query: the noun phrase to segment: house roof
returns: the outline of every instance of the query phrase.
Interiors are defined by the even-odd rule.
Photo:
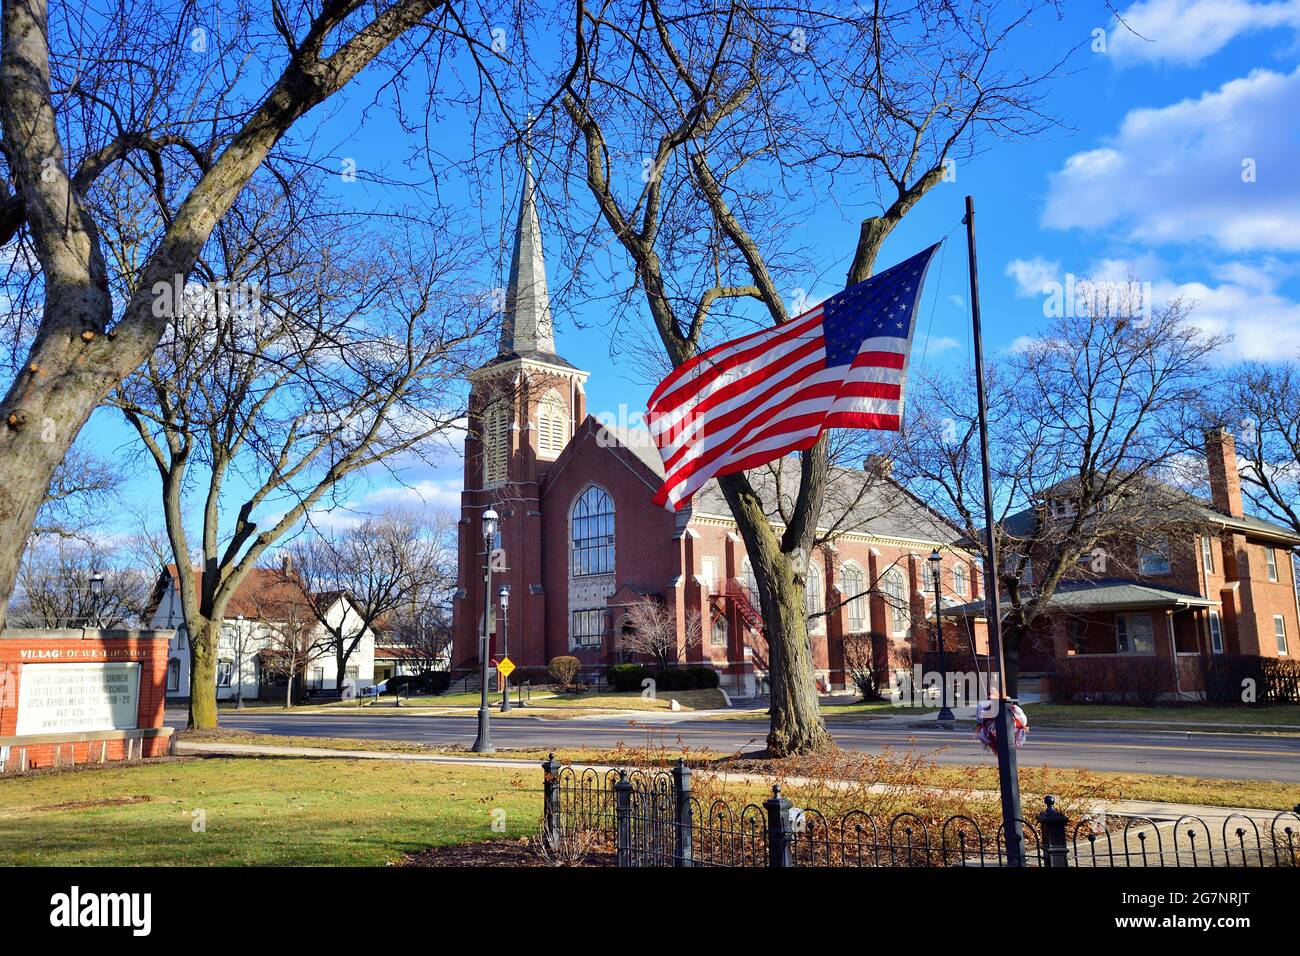
[[[874,475],[863,469],[830,468],[823,512],[824,530],[955,545],[961,537],[958,531],[896,481]],[[788,456],[779,461],[748,472],[749,480],[768,508],[769,517],[780,524],[782,511],[787,514],[798,493],[801,477],[798,457]],[[605,439],[629,452],[647,468],[659,482],[665,475],[662,457],[646,429],[599,426]],[[689,513],[730,519],[732,514],[717,480],[709,480],[694,496]]]
[[[252,620],[273,620],[282,621],[293,617],[304,618],[312,615],[311,597],[296,578],[268,568],[252,568],[237,588],[226,606],[225,615],[227,619],[240,616]],[[147,609],[147,616],[152,617],[160,604],[169,578],[173,587],[179,587],[177,566],[170,563],[160,576]],[[201,589],[203,572],[196,567],[194,572]]]
[[[1075,612],[1109,610],[1171,608],[1169,609],[1216,607],[1221,603],[1192,593],[1166,588],[1159,588],[1132,580],[1118,579],[1108,579],[1095,581],[1061,583],[1044,608],[1049,612]],[[986,612],[986,603],[982,600],[967,603],[951,609],[951,613],[967,616],[983,616]]]
[[[1251,515],[1237,517],[1218,510],[1211,500],[1188,492],[1169,483],[1152,478],[1144,478],[1135,487],[1135,493],[1141,493],[1138,485],[1147,487],[1149,499],[1142,499],[1143,505],[1173,510],[1184,509],[1192,519],[1280,541],[1293,546],[1300,545],[1300,535],[1292,528]],[[1036,509],[1029,507],[1009,516],[1002,523],[1003,530],[1011,536],[1025,538],[1035,533]],[[1067,497],[1076,483],[1075,479],[1068,479],[1050,487],[1041,494],[1044,499]]]

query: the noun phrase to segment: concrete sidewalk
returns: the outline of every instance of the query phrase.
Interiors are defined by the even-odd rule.
[[[489,757],[464,757],[415,752],[348,750],[317,747],[255,745],[234,743],[177,741],[175,749],[178,754],[225,756],[271,756],[325,759],[402,760],[440,764],[518,769],[522,766],[540,770],[540,761]],[[1254,808],[1236,808],[1126,800],[1098,802],[1092,809],[1093,813],[1172,822],[1186,816],[1198,816],[1208,825],[1219,828],[1232,816],[1246,817],[1258,823],[1272,821],[1280,811]],[[762,775],[724,772],[717,775],[723,782],[765,784],[768,778]],[[616,768],[606,765],[574,764],[575,769],[592,769],[600,773]],[[889,788],[880,784],[868,788],[873,792],[886,792]],[[982,796],[997,798],[994,791],[973,791]],[[1038,811],[1026,808],[1026,819],[1030,819]],[[802,778],[790,778],[791,783],[809,782]],[[1300,818],[1296,822],[1300,828]]]

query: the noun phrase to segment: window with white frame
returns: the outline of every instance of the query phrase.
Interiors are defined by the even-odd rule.
[[[180,661],[176,658],[171,658],[168,663],[167,674],[167,682],[166,687],[168,692],[174,692],[179,691],[180,683]]]
[[[889,611],[889,616],[892,634],[899,635],[906,633],[910,619],[910,611],[906,578],[902,570],[896,567],[890,567],[881,578],[881,589],[885,596]]]
[[[865,575],[861,567],[853,563],[848,563],[843,566],[841,584],[842,598],[846,603],[846,613],[847,631],[852,632],[861,632],[867,630],[868,601],[866,596]]]
[[[1072,517],[1077,514],[1077,504],[1073,499],[1063,498],[1053,498],[1048,501],[1049,508],[1049,512],[1053,518],[1063,519]]]
[[[1134,614],[1132,615],[1117,615],[1115,619],[1116,648],[1118,654],[1150,655],[1155,653],[1153,624],[1150,615]]]
[[[1288,639],[1286,631],[1285,620],[1282,615],[1275,615],[1273,620],[1276,640],[1277,653],[1280,655],[1289,655]]]
[[[969,592],[969,573],[965,563],[959,561],[954,567],[953,571],[954,587],[955,592],[961,596],[967,596]]]
[[[933,562],[927,558],[921,561],[922,567],[922,585],[924,593],[928,598],[933,595],[936,584],[936,570],[938,571],[938,575],[941,581],[941,569],[936,569]]]
[[[308,672],[308,688],[312,690],[319,690],[324,688],[324,668],[319,666],[312,666]]]
[[[233,660],[227,659],[221,659],[218,661],[217,674],[217,687],[231,687],[234,668],[234,664]]]
[[[824,589],[822,569],[816,562],[810,562],[805,585],[805,607],[806,615],[811,617],[816,614],[820,614],[824,609]],[[820,630],[824,620],[819,617],[810,621],[810,630]]]
[[[701,579],[706,590],[710,593],[716,592],[716,584],[718,576],[718,558],[705,556],[701,560]]]
[[[586,489],[575,504],[572,515],[572,575],[577,576],[614,573],[615,567],[615,514],[612,499],[603,489],[593,485]]]
[[[600,647],[605,634],[606,613],[603,608],[577,610],[572,613],[572,621],[573,643],[576,647]]]
[[[1277,582],[1279,579],[1278,567],[1276,553],[1276,549],[1270,547],[1265,549],[1268,578],[1269,582]]]
[[[1139,548],[1139,572],[1143,575],[1165,575],[1170,573],[1170,566],[1168,540],[1166,536],[1161,535],[1153,537],[1149,542],[1142,543]]]
[[[751,561],[746,557],[742,563],[742,577],[743,583],[748,593],[749,600],[754,607],[758,607],[759,603],[759,595],[756,577]]]
[[[1202,536],[1201,543],[1203,566],[1206,573],[1213,573],[1215,569],[1212,541],[1212,537],[1209,534]]]
[[[484,465],[484,481],[486,485],[498,484],[505,481],[507,470],[509,434],[509,421],[507,408],[502,404],[497,404],[485,414],[482,437]]]
[[[1210,640],[1212,652],[1220,654],[1224,652],[1224,646],[1221,619],[1218,610],[1211,609],[1209,612],[1209,622]]]
[[[722,616],[719,616],[714,619],[711,630],[711,646],[724,647],[728,645],[728,624],[726,618]]]
[[[543,398],[538,407],[538,449],[541,456],[551,458],[558,456],[563,449],[568,439],[568,415],[564,402],[556,392],[552,390]]]

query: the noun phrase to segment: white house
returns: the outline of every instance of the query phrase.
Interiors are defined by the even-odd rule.
[[[312,616],[309,603],[312,599],[296,581],[270,569],[253,568],[229,601],[218,642],[217,700],[233,700],[241,687],[244,700],[283,697],[286,678],[264,665],[276,635],[285,633],[291,619],[305,629],[305,642],[321,647],[306,667],[301,680],[306,691],[337,691],[339,687],[336,661],[326,628]],[[166,693],[169,698],[188,697],[190,684],[190,655],[174,564],[159,575],[146,616],[151,627],[176,629],[169,647]],[[374,684],[375,642],[373,633],[367,628],[348,662],[343,684],[345,694]],[[343,622],[346,635],[354,635],[362,628],[360,617],[345,595],[335,593],[315,597],[328,609],[325,615],[332,628]]]

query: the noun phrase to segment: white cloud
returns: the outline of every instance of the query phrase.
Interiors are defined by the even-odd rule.
[[[1253,32],[1283,27],[1300,28],[1300,0],[1278,0],[1274,2],[1255,2],[1251,0],[1142,0],[1123,11],[1108,35],[1108,52],[1122,64],[1138,62],[1183,65],[1193,65],[1221,50],[1237,37]]]
[[[1060,281],[1061,265],[1059,261],[1047,261],[1040,257],[1036,257],[1030,260],[1022,259],[1013,259],[1005,266],[1004,273],[1016,282],[1016,296],[1024,298],[1041,296],[1046,285],[1053,282]]]
[[[1300,250],[1300,178],[1294,174],[1296,140],[1300,135],[1300,68],[1288,75],[1260,69],[1199,97],[1160,108],[1134,110],[1125,117],[1117,134],[1103,147],[1069,156],[1063,168],[1051,176],[1051,190],[1043,217],[1044,226],[1061,229],[1114,230],[1130,238],[1156,243],[1181,243],[1206,239],[1230,250]],[[1245,163],[1254,172],[1254,181],[1247,181]]]
[[[929,357],[939,355],[949,351],[958,350],[962,344],[955,338],[948,336],[925,337],[920,344],[920,354]]]
[[[392,511],[423,512],[458,511],[460,506],[462,480],[459,475],[448,477],[432,477],[406,483],[374,486],[337,508],[312,512],[311,524],[320,529],[338,529],[356,526],[368,518]]]
[[[1181,298],[1194,306],[1189,319],[1196,325],[1210,333],[1231,335],[1233,339],[1224,349],[1220,357],[1226,360],[1249,359],[1274,360],[1300,358],[1300,304],[1279,293],[1276,287],[1277,278],[1246,266],[1239,269],[1231,267],[1220,272],[1248,276],[1254,284],[1230,281],[1213,284],[1202,282],[1157,282],[1152,285],[1152,298],[1157,308],[1174,299]]]

